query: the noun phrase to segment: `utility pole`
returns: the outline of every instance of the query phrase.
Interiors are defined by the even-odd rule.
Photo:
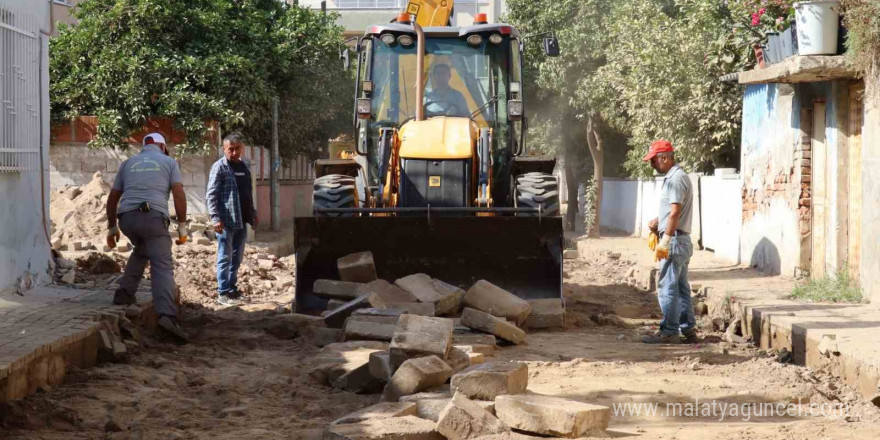
[[[271,163],[270,170],[270,180],[271,218],[271,227],[273,231],[280,231],[281,227],[280,210],[280,187],[279,178],[280,164],[278,123],[279,125],[279,101],[277,97],[273,99],[272,145],[270,159]]]

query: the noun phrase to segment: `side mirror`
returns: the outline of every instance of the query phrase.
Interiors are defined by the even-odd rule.
[[[512,99],[508,101],[507,109],[508,111],[508,119],[511,121],[518,121],[522,120],[523,116],[523,104],[522,100],[516,99]]]
[[[543,45],[544,53],[549,57],[556,57],[560,55],[559,43],[556,37],[551,35],[543,38]]]
[[[351,62],[349,50],[346,46],[340,51],[339,57],[343,62],[344,70],[349,70],[350,66],[351,66]]]

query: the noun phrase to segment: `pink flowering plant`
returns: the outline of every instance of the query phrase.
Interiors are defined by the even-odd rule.
[[[790,27],[794,20],[794,0],[727,0],[728,8],[735,23],[734,30],[746,45],[745,51],[751,52],[753,47],[759,46],[766,42],[766,32],[780,32]]]

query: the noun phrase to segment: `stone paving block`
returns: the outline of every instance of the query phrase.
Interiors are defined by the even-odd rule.
[[[436,431],[434,422],[413,416],[404,416],[381,419],[369,419],[359,423],[332,425],[324,433],[323,440],[444,440],[443,436]]]
[[[427,392],[421,392],[400,397],[399,400],[401,402],[417,402],[421,400],[437,400],[452,399],[452,394],[448,391],[429,391]]]
[[[430,317],[435,317],[435,308],[434,304],[417,302],[412,303],[392,303],[387,305],[387,310],[396,310],[406,314],[416,315]]]
[[[432,278],[425,274],[414,274],[396,280],[395,284],[415,296],[420,302],[434,304],[436,315],[444,315],[452,313],[456,313],[460,301],[453,286],[445,287],[441,286],[442,290],[438,290]]]
[[[484,356],[489,357],[493,356],[495,352],[495,345],[475,344],[470,344],[468,345],[452,345],[456,348],[458,348],[466,353],[471,354],[479,354]]]
[[[402,396],[413,394],[444,384],[453,374],[452,368],[437,356],[426,356],[405,361],[395,372],[391,379],[385,387],[381,401],[397,401]]]
[[[333,280],[320,279],[315,281],[313,288],[314,295],[324,298],[349,301],[358,297],[358,289],[363,285],[360,283]]]
[[[377,273],[372,253],[368,251],[348,255],[337,260],[337,265],[341,281],[345,281],[363,283],[368,283],[377,279]]]
[[[344,341],[364,340],[383,341],[390,342],[395,332],[396,327],[396,323],[390,324],[360,320],[353,316],[346,320],[344,328]]]
[[[450,388],[453,393],[459,392],[469,398],[483,400],[494,400],[498,395],[519,394],[526,392],[528,382],[528,369],[526,364],[515,362],[494,362],[475,365],[452,377]]]
[[[515,429],[543,435],[549,435],[570,438],[578,438],[588,433],[596,434],[607,429],[611,414],[609,407],[584,403],[574,400],[556,397],[531,394],[497,396],[495,403],[496,413],[500,419]]]
[[[515,344],[521,344],[525,341],[526,333],[514,325],[501,318],[496,317],[487,313],[466,307],[462,314],[462,323],[470,328],[492,334]]]
[[[464,351],[460,349],[452,347],[449,351],[446,362],[452,368],[454,373],[460,372],[471,366],[470,363],[470,356]]]
[[[529,315],[530,311],[530,307],[528,302],[505,290],[485,280],[479,280],[468,290],[464,297],[464,306],[472,308],[499,317],[514,321],[517,325],[521,325]]]
[[[375,352],[370,354],[369,365],[369,369],[372,376],[383,381],[388,382],[393,377],[394,371],[390,359],[390,355],[386,350],[381,352]]]
[[[333,310],[324,317],[324,321],[327,327],[334,328],[343,328],[345,321],[355,310],[368,307],[368,295],[363,295],[353,300],[352,300]]]
[[[470,440],[481,436],[501,433],[511,430],[508,425],[494,416],[481,406],[457,392],[439,416],[436,430],[449,440]]]
[[[352,341],[341,343],[334,343],[326,345],[319,353],[308,360],[305,365],[305,369],[311,378],[322,384],[332,384],[336,383],[341,387],[357,387],[353,380],[364,378],[371,386],[375,380],[369,373],[369,358],[371,353],[387,350],[387,343],[372,341]],[[340,379],[347,374],[354,372],[360,368],[364,369],[353,374],[351,378]],[[367,380],[363,375],[364,371],[371,380]]]
[[[326,310],[326,314],[329,315],[332,311],[337,309],[341,307],[345,304],[351,300],[345,300],[331,299],[327,301]]]
[[[483,345],[487,345],[495,347],[497,342],[495,335],[476,332],[467,327],[463,327],[468,330],[465,332],[454,331],[453,336],[453,345],[470,345],[474,346]]]
[[[484,354],[480,353],[467,353],[469,357],[469,365],[472,366],[482,364],[485,362],[485,358]]]
[[[398,366],[408,359],[423,356],[436,355],[442,360],[446,361],[451,345],[453,323],[445,318],[425,317],[414,315],[402,315],[399,320],[390,347],[391,360],[393,365]]]
[[[433,279],[434,288],[445,297],[448,295],[453,295],[452,299],[447,299],[451,304],[447,313],[458,313],[461,309],[464,297],[466,293],[464,290],[456,286],[450,284],[438,279]]]
[[[567,249],[563,251],[563,258],[566,259],[578,259],[579,257],[579,252],[575,249]]]
[[[356,423],[371,419],[382,419],[407,416],[417,416],[417,404],[413,402],[387,402],[374,405],[353,413],[331,422],[331,425],[346,424]]]
[[[523,328],[536,329],[561,328],[564,326],[564,308],[562,299],[554,298],[552,299],[541,299],[528,301],[531,308],[531,312],[523,324]]]
[[[370,295],[370,303],[372,307],[380,308],[384,309],[389,308],[392,304],[405,303],[414,303],[418,301],[418,298],[409,292],[387,281],[379,279],[362,285],[357,293],[360,295]]]

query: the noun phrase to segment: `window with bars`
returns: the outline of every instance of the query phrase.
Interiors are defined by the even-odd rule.
[[[41,103],[41,63],[42,57],[39,30],[36,20],[33,16],[14,11],[0,3],[0,172],[17,172],[38,170],[40,165]]]

